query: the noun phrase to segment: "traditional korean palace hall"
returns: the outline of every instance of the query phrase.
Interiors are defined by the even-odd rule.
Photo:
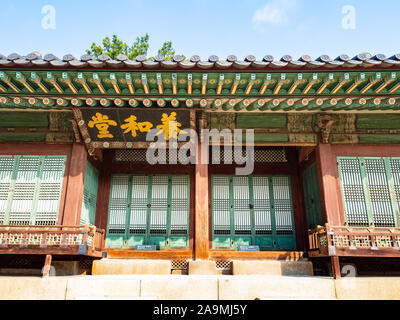
[[[160,55],[151,60],[139,55],[134,61],[121,54],[113,61],[108,55],[75,57],[69,54],[62,57],[35,52],[24,56],[16,54],[0,55],[0,272],[27,272],[41,268],[43,275],[48,275],[53,265],[58,274],[161,273],[166,274],[254,274],[279,262],[281,274],[322,275],[340,278],[345,265],[353,266],[359,275],[400,272],[400,56],[364,53],[352,57],[345,55],[334,58],[324,55],[314,60],[306,55],[296,59],[288,55],[276,60],[268,55],[260,59],[250,55],[242,61],[233,55],[221,60],[216,55],[204,60],[195,55],[187,59],[178,55],[167,61]],[[150,164],[145,155],[155,145],[145,139],[151,128],[160,130],[167,141],[186,129],[192,129],[200,135],[202,129],[254,130],[254,169],[251,175],[237,175],[236,170],[240,165],[223,163],[223,147],[231,145],[233,140],[206,141],[199,139],[196,156],[208,158],[210,162]],[[212,151],[214,145],[222,146],[220,155]],[[171,155],[170,144],[165,143],[165,153]],[[169,122],[175,123],[175,130],[167,131]]]

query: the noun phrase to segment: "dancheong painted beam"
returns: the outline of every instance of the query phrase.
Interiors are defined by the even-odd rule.
[[[252,111],[314,112],[321,111],[397,110],[397,102],[400,97],[400,54],[387,58],[380,54],[373,56],[367,52],[353,58],[343,55],[333,60],[324,55],[314,61],[308,56],[302,56],[298,61],[289,56],[284,56],[277,62],[270,56],[264,57],[262,61],[257,61],[254,56],[247,56],[244,61],[238,61],[235,56],[229,56],[225,62],[212,55],[207,61],[201,61],[197,55],[186,61],[180,56],[175,56],[173,60],[165,61],[161,56],[151,61],[140,55],[133,62],[121,55],[116,61],[103,54],[96,60],[86,54],[79,60],[70,55],[64,56],[62,60],[53,55],[39,56],[35,53],[24,56],[12,54],[7,57],[0,55],[0,107],[35,108],[107,107],[111,106],[124,107],[178,107],[206,109],[214,111],[247,112]]]

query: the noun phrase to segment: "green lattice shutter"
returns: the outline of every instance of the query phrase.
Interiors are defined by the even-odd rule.
[[[148,201],[149,195],[149,180],[152,179],[148,176],[142,175],[132,177],[132,202],[130,214],[130,222],[129,237],[128,241],[130,246],[141,245],[147,243],[147,218],[149,214],[150,210],[149,206],[150,202]]]
[[[346,221],[348,225],[359,226],[367,226],[390,227],[398,225],[399,207],[399,174],[398,159],[392,158],[382,158],[372,157],[364,158],[338,157],[338,167],[340,176]]]
[[[84,184],[84,189],[82,207],[80,222],[81,225],[88,224],[93,225],[95,224],[96,204],[97,200],[98,178],[98,170],[89,162],[87,162]]]
[[[400,207],[400,159],[398,158],[391,158],[390,161],[390,167],[392,176],[392,180],[394,193],[395,198],[393,207],[395,208],[395,218],[397,218],[397,222],[396,226],[398,226]]]
[[[150,244],[155,245],[160,248],[165,248],[167,245],[166,241],[167,231],[167,225],[169,189],[169,176],[152,176],[151,195],[150,226]]]
[[[14,170],[15,162],[15,156],[0,156],[0,225],[5,223],[8,205],[9,203],[11,184],[12,186],[12,178]]]
[[[347,224],[357,226],[369,226],[369,220],[364,190],[363,178],[361,172],[360,163],[357,158],[338,158],[338,165],[342,190],[343,201],[344,203],[344,208]]]
[[[56,225],[58,222],[60,204],[64,175],[66,156],[46,156],[41,158],[42,163],[42,167],[38,174],[39,176],[37,202],[34,218],[34,223],[37,225]]]
[[[21,156],[18,163],[17,172],[11,203],[11,207],[9,213],[9,224],[14,225],[30,225],[33,221],[32,213],[35,209],[34,207],[38,193],[40,170],[42,166],[41,156]]]
[[[171,175],[120,175],[112,177],[109,213],[109,222],[106,246],[113,248],[132,248],[136,245],[145,244],[156,245],[159,249],[188,247],[189,236],[190,189],[189,176]]]
[[[3,224],[20,225],[27,225],[31,224],[42,225],[56,225],[58,221],[62,188],[64,175],[66,156],[1,156],[0,161],[0,220]]]
[[[235,176],[231,178],[232,182],[233,196],[233,215],[234,239],[234,245],[252,245],[252,216],[250,196],[250,190],[249,177],[241,176]]]
[[[274,199],[272,210],[274,214],[273,215],[275,221],[276,243],[274,243],[275,248],[280,249],[295,249],[294,226],[293,216],[292,199],[290,183],[289,177],[285,176],[278,177],[272,177],[273,195],[273,201]]]
[[[110,248],[119,248],[123,246],[126,239],[126,230],[127,214],[129,199],[128,200],[129,192],[129,176],[119,175],[113,175],[111,181],[111,186],[109,206],[108,230],[106,242],[106,246]]]
[[[288,176],[224,176],[214,175],[212,179],[212,210],[213,232],[213,248],[235,248],[239,245],[248,245],[255,244],[260,246],[263,250],[274,249],[295,249],[295,238],[290,180]]]
[[[213,227],[213,243],[215,248],[227,248],[231,246],[231,216],[230,177],[226,176],[212,176],[212,187]]]
[[[170,212],[169,237],[170,247],[176,248],[180,247],[182,248],[188,246],[189,234],[189,223],[190,201],[190,183],[189,176],[185,175],[175,175],[171,177],[171,182]]]
[[[367,197],[369,197],[373,224],[380,227],[387,227],[394,226],[395,224],[392,208],[391,199],[389,191],[388,181],[389,181],[386,170],[385,161],[383,158],[364,158],[361,162],[361,169],[365,166],[365,171],[367,187]]]
[[[317,227],[317,225],[323,225],[322,216],[322,212],[320,196],[317,168],[316,162],[304,171],[303,176],[304,197],[307,220],[308,229],[313,229]]]
[[[270,178],[263,176],[254,176],[253,179],[254,210],[255,224],[255,228],[256,240],[255,244],[261,247],[266,248],[273,248],[273,239],[272,235],[273,231],[272,225],[271,212],[270,184]]]

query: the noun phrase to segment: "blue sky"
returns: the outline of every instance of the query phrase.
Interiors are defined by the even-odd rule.
[[[400,1],[396,0],[213,0],[71,0],[1,0],[0,27],[1,32],[0,53],[6,55],[14,52],[26,54],[36,50],[43,54],[53,53],[61,57],[68,52],[80,57],[93,41],[100,42],[105,36],[115,34],[127,42],[132,42],[139,35],[143,35],[147,32],[150,36],[150,46],[149,55],[154,55],[165,40],[171,40],[177,53],[182,53],[188,57],[197,53],[203,60],[213,53],[224,59],[230,54],[235,54],[240,60],[250,53],[261,59],[266,53],[278,58],[287,53],[297,59],[303,54],[308,54],[315,58],[322,54],[328,54],[333,58],[344,52],[352,56],[361,52],[382,53],[389,55],[400,52],[399,32],[400,28]],[[42,20],[46,15],[41,12],[44,5],[52,5],[55,10],[56,29],[43,29]],[[341,12],[345,5],[355,8],[355,29],[343,29],[341,20],[348,15]]]

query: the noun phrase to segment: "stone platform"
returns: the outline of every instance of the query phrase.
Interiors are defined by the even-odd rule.
[[[0,300],[12,299],[45,300],[97,300],[111,299],[152,300],[225,300],[284,299],[288,300],[295,299],[324,299],[328,300],[337,299],[389,299],[400,300],[400,277],[348,278],[337,280],[321,277],[261,276],[234,276],[150,275],[135,275],[127,276],[109,275],[107,276],[74,276],[42,278],[38,277],[0,277]]]
[[[313,267],[312,262],[306,260],[302,261],[254,260],[239,261],[233,260],[231,273],[234,275],[258,275],[312,276],[313,274]],[[92,275],[124,275],[147,274],[153,274],[157,275],[164,274],[171,274],[171,261],[167,260],[151,260],[129,259],[102,259],[93,262]],[[216,262],[205,260],[188,261],[188,275],[217,275]]]

